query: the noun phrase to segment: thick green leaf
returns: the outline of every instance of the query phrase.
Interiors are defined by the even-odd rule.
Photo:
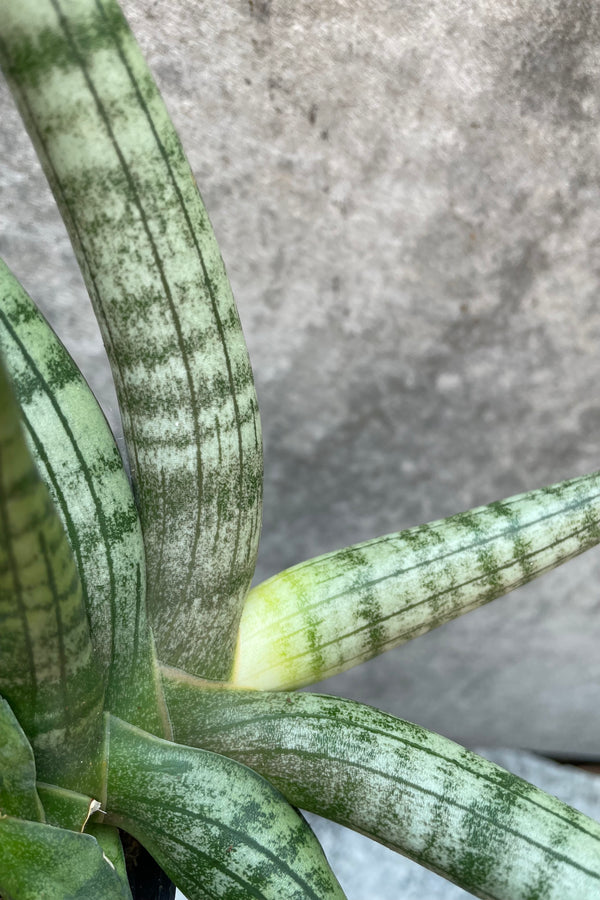
[[[106,706],[116,714],[145,729],[168,737],[168,728],[145,610],[145,561],[141,529],[133,497],[115,442],[101,409],[72,359],[7,267],[0,260],[0,343],[22,412],[28,444],[68,534],[77,563],[96,657],[107,678]]]
[[[64,529],[46,488],[36,469],[21,428],[18,408],[4,368],[0,363],[0,691],[10,704],[34,749],[38,778],[96,795],[102,783],[101,762],[104,687],[95,662],[76,564]]]
[[[44,821],[44,812],[36,788],[36,776],[33,752],[28,740],[7,702],[0,696],[0,815],[7,815],[35,821]]]
[[[100,802],[83,794],[41,782],[37,782],[37,789],[44,809],[46,822],[51,825],[82,833],[91,815],[100,809]]]
[[[343,898],[342,893],[310,828],[275,789],[249,769],[222,756],[160,740],[111,717],[107,801],[107,820],[134,835],[147,849],[190,900],[209,898],[267,898],[293,900],[313,898]]]
[[[102,848],[105,855],[113,864],[122,879],[128,882],[134,900],[174,900],[176,892],[175,886],[141,844],[130,835],[113,826],[91,822],[86,827],[86,832],[94,836]]]
[[[408,856],[480,897],[498,900],[596,900],[600,895],[600,825],[517,777],[444,738],[412,724],[354,702],[305,693],[291,694],[211,689],[189,677],[165,669],[165,688],[176,740],[204,746],[251,766],[281,790],[290,802],[355,829]]]
[[[253,573],[260,527],[262,479],[262,456],[256,399],[249,361],[237,314],[213,232],[178,139],[144,60],[114,0],[0,0],[2,27],[0,59],[64,217],[97,312],[116,382],[147,554],[149,610],[160,659],[215,679],[229,676],[241,606]]]
[[[132,900],[127,881],[120,878],[113,865],[103,854],[100,846],[92,836],[61,829],[48,825],[24,821],[9,817],[0,817],[0,891],[4,897],[14,900],[92,900]]]
[[[101,847],[104,854],[112,863],[120,877],[126,882],[128,881],[124,854],[120,836],[118,829],[113,826],[91,822],[86,827],[86,832],[93,836],[98,842]]]
[[[294,566],[254,588],[249,594],[242,617],[232,683],[237,686],[273,690],[303,686],[345,670],[501,596],[583,552],[600,541],[600,475],[596,473],[501,501],[432,523],[359,544]]]

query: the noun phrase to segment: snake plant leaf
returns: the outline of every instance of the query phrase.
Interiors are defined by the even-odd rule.
[[[294,804],[353,828],[415,860],[480,897],[496,900],[591,900],[600,896],[600,825],[533,786],[449,740],[377,710],[351,701],[306,693],[290,694],[208,688],[189,676],[164,669],[165,685],[176,740],[200,744],[249,765],[276,786]]]
[[[246,767],[216,754],[171,743],[151,736],[111,716],[107,800],[107,822],[118,826],[137,838],[190,900],[204,900],[210,898],[283,898],[287,900],[340,898],[344,896],[324,857],[320,847],[308,825],[273,787]]]
[[[125,858],[121,841],[119,830],[113,826],[92,822],[86,824],[86,832],[94,837],[99,844],[104,854],[113,865],[121,878],[126,882],[128,881]]]
[[[6,700],[0,697],[0,815],[6,815],[34,821],[44,822],[44,811],[36,789],[36,775],[33,751],[29,742]]]
[[[600,474],[594,473],[478,508],[439,521],[369,541],[301,563],[261,583],[249,593],[241,621],[232,685],[270,690],[297,688],[339,673],[499,597],[585,551],[600,541]]]
[[[119,831],[116,827],[91,821],[90,817],[99,810],[100,804],[90,798],[80,794],[53,786],[38,783],[38,792],[43,802],[47,824],[71,830],[80,833],[84,831],[96,839],[106,857],[116,870],[119,876],[136,897],[144,898],[145,894],[143,890],[135,890],[128,876],[123,845]],[[166,881],[167,877],[154,863],[151,872],[147,865],[142,866],[143,876],[157,876]],[[152,896],[158,896],[155,891]],[[146,889],[150,890],[149,884]]]
[[[106,705],[112,712],[147,730],[168,737],[167,717],[162,698],[144,600],[146,579],[143,539],[136,506],[112,433],[97,402],[71,357],[6,265],[0,259],[0,343],[20,407],[30,449],[63,523],[77,562],[96,660],[107,678]]]
[[[100,846],[92,836],[61,829],[45,824],[0,816],[0,894],[10,900],[84,900],[132,900],[127,881],[120,877],[114,866],[104,855]]]
[[[100,324],[115,378],[146,548],[149,611],[160,659],[210,678],[229,676],[242,603],[254,570],[261,516],[262,454],[257,406],[249,360],[238,316],[214,236],[190,169],[153,80],[115,0],[0,0],[1,39],[0,59],[69,230]]]
[[[101,805],[99,801],[83,794],[63,788],[41,782],[37,782],[37,789],[45,814],[45,821],[50,825],[78,832],[83,832],[91,816],[100,809]]]
[[[81,790],[96,797],[102,783],[101,760],[104,686],[96,666],[76,564],[63,526],[26,445],[18,410],[4,366],[0,362],[0,691],[11,706],[34,750],[38,779]]]

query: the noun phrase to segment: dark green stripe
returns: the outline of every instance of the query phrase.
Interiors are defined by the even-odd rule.
[[[452,765],[489,784],[495,788],[499,788],[532,805],[587,835],[595,841],[600,843],[600,837],[588,829],[556,811],[545,806],[534,799],[529,791],[521,793],[510,786],[505,785],[480,770],[472,768],[458,759],[445,755],[422,744],[380,728],[363,724],[355,724],[344,721],[342,728],[366,732],[375,736],[385,738]],[[202,735],[213,734],[218,736],[225,730],[237,729],[257,722],[270,721],[281,722],[286,713],[279,712],[254,715],[250,718],[231,722],[223,721],[212,727],[202,727]],[[307,713],[299,712],[290,710],[289,716],[295,719],[322,721],[334,727],[337,723],[329,715],[311,712]],[[264,746],[258,746],[259,754],[287,752],[285,748],[281,747],[270,750]],[[298,756],[306,755],[311,756],[314,752],[304,750],[294,751],[293,746],[286,749]],[[516,776],[512,776],[517,782],[521,782],[529,788],[529,784]],[[348,757],[345,761],[348,766],[356,764]],[[250,749],[242,748],[242,752],[249,753]],[[256,701],[252,699],[245,702],[252,704]],[[325,753],[322,758],[330,758]],[[378,770],[384,777],[385,772]],[[341,704],[348,702],[341,700]]]
[[[119,40],[119,32],[114,31],[114,43],[122,63],[128,74],[140,105],[151,129],[160,153],[166,166],[174,190],[178,198],[181,210],[189,230],[201,267],[205,284],[208,290],[211,306],[224,356],[228,377],[230,398],[233,405],[237,430],[239,462],[238,487],[240,501],[243,493],[244,455],[241,433],[240,415],[231,362],[212,282],[208,274],[201,249],[185,203],[172,169],[169,157],[158,135],[152,118],[138,85],[123,53]],[[235,541],[229,577],[231,583],[239,545],[243,505],[241,501],[238,505],[238,516]],[[186,589],[188,589],[197,551],[198,535],[194,544]],[[184,352],[182,347],[182,355],[189,381],[190,391],[195,402],[195,391]],[[200,435],[196,417],[194,417],[195,435],[198,447],[200,446]],[[104,9],[97,0],[96,5],[102,14]],[[201,485],[201,473],[198,481]],[[198,470],[202,469],[199,461]]]
[[[23,588],[19,575],[19,567],[15,558],[12,543],[11,525],[4,497],[0,495],[0,524],[6,539],[4,550],[8,558],[8,562],[13,582],[19,617],[21,621],[22,630],[29,667],[29,671],[33,677],[34,683],[29,687],[35,692],[35,664],[33,646],[29,632],[27,610],[23,594]],[[5,442],[3,441],[0,451],[0,488],[4,488],[4,464],[2,450]]]
[[[250,554],[253,546],[255,546],[255,537],[261,528],[262,522],[262,502],[263,488],[262,484],[263,474],[263,467],[261,464],[261,470],[259,474],[260,481],[258,486],[255,512],[251,524],[251,531],[247,549],[247,562],[252,568],[250,578],[254,575],[255,560],[250,558]],[[262,458],[262,443],[259,438],[257,425],[259,414],[257,401],[253,399],[251,412],[253,425],[255,448],[258,458]]]
[[[156,268],[163,288],[177,337],[180,358],[185,370],[193,411],[193,424],[196,447],[196,473],[199,493],[202,493],[203,475],[201,457],[201,439],[197,413],[196,391],[185,349],[183,333],[169,284],[165,274],[162,262],[147,219],[145,211],[134,180],[113,130],[111,123],[83,59],[73,41],[67,21],[60,8],[58,0],[50,0],[57,13],[61,27],[71,48],[95,103],[97,111],[103,123],[123,170],[132,199],[139,213],[142,225],[147,237]],[[114,45],[134,87],[139,103],[142,107],[151,126],[159,151],[164,159],[165,153],[150,119],[138,86],[125,60],[115,34]],[[190,571],[194,563],[199,539],[201,510],[199,503],[196,509],[196,521]],[[104,17],[104,9],[96,2],[99,13]],[[132,438],[136,443],[134,430],[132,427]]]
[[[430,595],[426,598],[380,618],[373,622],[369,622],[328,642],[319,644],[319,650],[370,629],[376,624],[380,624],[402,615],[425,604],[432,602],[448,593],[452,593],[489,576],[486,574],[479,575],[459,584],[454,584],[436,594]],[[591,530],[587,523],[583,528],[577,530],[562,538],[534,551],[526,556],[527,558],[534,557],[566,541],[579,534]],[[412,569],[399,570],[389,575],[361,585],[360,591],[389,578],[397,577]],[[388,643],[393,643],[417,630],[421,625],[404,633],[398,634],[384,643],[377,646],[383,647]],[[339,594],[329,597],[320,604],[313,604],[312,607],[322,606],[334,600],[353,592],[349,589]],[[521,563],[519,558],[496,568],[493,572],[499,572]],[[500,585],[487,600],[491,600],[498,596],[508,592],[505,585]],[[310,655],[310,649],[294,656],[286,656],[286,662]],[[513,588],[518,587],[532,579],[533,576],[524,575]],[[536,572],[535,575],[543,574],[553,568],[554,564]],[[348,663],[355,659],[362,659],[362,654],[343,660]],[[305,630],[301,628],[285,637],[292,637],[297,634]],[[423,563],[411,568],[416,569],[428,563]],[[585,548],[580,545],[577,552],[582,552]],[[474,607],[481,605],[479,601],[474,601]],[[445,621],[446,617],[442,615],[441,620]],[[462,553],[460,549],[457,553]],[[596,524],[600,523],[597,519]]]
[[[37,33],[35,44],[28,36],[20,35],[11,42],[13,47],[8,74],[16,79],[21,85],[37,86],[41,78],[57,67],[63,70],[73,67],[72,57],[65,50],[64,44],[51,28],[45,28]],[[108,46],[109,39],[106,33],[106,24],[97,20],[89,19],[82,23],[75,23],[78,42],[85,47],[86,52],[91,53],[104,49]],[[113,10],[111,14],[111,21],[109,26],[111,30],[123,30],[127,27],[122,16]]]
[[[569,511],[584,507],[600,497],[600,493],[596,493],[561,508],[524,524],[520,524],[518,516],[513,521],[513,525],[505,531],[496,532],[491,538],[479,539],[471,544],[461,546],[460,551],[456,551],[436,557],[431,557],[415,566],[401,571],[410,571],[423,565],[427,565],[433,560],[441,560],[456,553],[476,548],[497,539],[513,535],[517,536],[525,529]],[[458,519],[464,518],[467,514],[461,513],[451,517],[391,534],[349,547],[341,551],[347,556],[356,553],[368,552],[372,547],[382,544],[406,541],[410,542],[423,532],[430,531],[435,534],[441,544],[447,539],[442,535],[437,535],[438,530],[451,526]],[[289,571],[295,574],[306,568],[324,563],[340,555],[340,551],[334,551],[299,563],[280,575],[285,575]],[[478,524],[467,526],[472,530],[481,532],[482,528],[477,519],[497,506],[496,502],[482,508],[471,516]],[[594,473],[582,479],[574,479],[559,486],[567,489],[579,481],[584,482],[599,480],[600,473]],[[530,495],[524,494],[502,501],[503,505],[526,502]],[[345,572],[337,572],[317,583],[322,584],[341,576]],[[537,496],[543,493],[549,493],[549,489],[541,489],[530,493]],[[276,574],[271,580],[280,577]]]
[[[85,246],[78,223],[72,212],[59,176],[55,168],[43,134],[37,126],[37,121],[28,101],[26,90],[18,90],[19,101],[23,105],[28,128],[34,133],[35,138],[42,152],[42,161],[50,173],[53,190],[60,198],[61,213],[66,225],[81,253],[86,264],[86,274],[89,279],[91,292],[97,299],[100,295],[93,269],[86,256]],[[112,350],[115,344],[110,323],[102,313],[102,306],[98,301],[95,305],[97,315],[101,316],[105,330],[105,343],[115,366],[119,372],[121,388],[126,399],[128,391],[123,377],[120,362],[117,356]],[[5,44],[0,34],[0,47],[3,57],[8,60],[8,55]],[[137,458],[137,445],[134,439],[132,448],[137,470],[139,466]],[[120,9],[118,15],[119,20],[127,26]],[[130,421],[132,432],[134,432],[134,424]]]
[[[218,501],[216,505],[217,513],[217,521],[215,531],[215,536],[213,541],[212,550],[213,554],[216,554],[218,549],[218,541],[220,532],[221,522],[222,504]],[[222,465],[223,460],[220,430],[220,424],[218,416],[215,416],[215,432],[217,440],[218,457],[219,467]]]
[[[346,767],[350,765],[354,768],[367,772],[373,775],[379,775],[400,785],[404,785],[439,801],[445,806],[451,806],[466,812],[471,817],[476,816],[493,827],[510,834],[528,844],[541,850],[554,860],[566,863],[573,868],[600,881],[600,873],[587,868],[576,862],[564,854],[560,853],[512,827],[497,822],[492,818],[470,807],[453,800],[445,793],[439,793],[403,778],[379,770],[373,767],[354,761],[350,764],[346,758],[330,756],[326,753],[313,751],[305,755],[318,759],[322,759],[339,763]],[[281,748],[276,748],[261,751],[264,755],[271,756],[280,755],[286,752]],[[573,824],[569,820],[565,820],[569,825]]]
[[[35,447],[38,456],[44,466],[57,497],[58,502],[64,517],[71,545],[76,558],[84,595],[88,597],[87,581],[81,553],[81,543],[58,479],[51,463],[42,444],[33,428],[25,410],[21,408],[22,419]],[[86,608],[88,615],[89,623],[89,613]]]
[[[142,593],[141,578],[141,569],[139,561],[136,566],[135,610],[135,622],[133,642],[133,658],[135,662],[134,668],[137,668],[137,662],[139,653],[140,635],[140,622],[143,610],[144,598]]]
[[[217,819],[204,815],[200,816],[196,813],[191,813],[189,809],[171,804],[163,798],[155,805],[140,799],[140,806],[144,806],[149,810],[160,812],[166,810],[174,813],[188,821],[192,819],[196,822],[200,818],[202,822],[218,828],[220,832],[232,837],[226,842],[231,844],[235,841],[254,849],[275,864],[276,868],[284,870],[292,881],[296,882],[306,893],[306,897],[311,897],[315,900],[323,900],[314,891],[306,880],[299,875],[279,856],[252,838],[249,833],[232,827]],[[153,822],[152,826],[154,831],[154,822],[149,814],[146,819]],[[274,788],[270,785],[268,786],[275,792]]]
[[[80,449],[65,415],[56,397],[20,338],[4,313],[0,311],[0,318],[32,371],[35,375],[39,385],[48,398],[64,430],[78,462],[96,512],[109,575],[111,626],[111,660],[115,658],[116,642],[116,586],[109,531],[103,507],[96,492],[92,473]],[[57,497],[68,525],[69,534],[77,559],[80,576],[88,597],[85,570],[82,559],[79,538],[62,491],[49,460],[27,416],[23,413],[26,424],[42,460],[47,468],[49,477],[57,493]]]
[[[456,556],[462,555],[516,533],[511,529],[437,556],[425,559],[411,566],[399,569],[378,578],[367,581],[357,587],[361,590],[371,588],[390,579],[395,578]],[[600,493],[590,496],[584,501],[577,501],[554,512],[540,517],[520,527],[518,532],[522,538],[522,531],[545,521],[562,515],[567,512],[583,508],[600,497]],[[587,523],[584,527],[570,533],[565,537],[527,554],[527,558],[534,556],[563,542],[578,534],[591,530],[592,526]],[[303,613],[345,596],[354,589],[350,587],[340,592],[329,596],[323,600],[312,603],[302,609]],[[468,584],[488,576],[488,572],[468,581],[441,592],[440,596],[450,590],[456,590]],[[369,553],[371,542],[367,546],[361,545],[345,550],[345,554],[355,552]],[[290,574],[293,578],[298,570],[294,568],[272,578],[273,583],[279,576],[283,581]],[[429,598],[386,617],[391,618],[430,600]],[[299,567],[318,566],[323,560],[320,558],[307,561]],[[317,583],[323,584],[330,580],[347,575],[347,572],[341,571]],[[495,571],[522,563],[519,557],[502,566],[498,567]],[[404,533],[393,536],[396,540],[401,540]],[[364,568],[371,568],[371,563],[367,560]],[[290,613],[285,618],[294,618],[296,613]],[[328,559],[334,559],[337,554],[333,553]],[[381,541],[393,539],[391,535]],[[595,527],[599,524],[599,520],[594,520]]]
[[[166,501],[167,497],[165,472],[163,467],[160,468],[160,480],[161,486],[159,499],[161,516],[160,531],[160,542],[158,550],[158,559],[156,570],[159,574],[162,570],[165,544],[167,537],[167,518]],[[200,498],[202,493],[200,490]]]
[[[144,830],[145,826],[131,828],[131,819],[125,816],[121,824],[131,833],[136,832],[141,844],[151,839],[153,833],[158,833],[177,847],[182,846],[191,853],[195,858],[200,857],[208,862],[207,868],[216,869],[241,886],[250,896],[260,900],[264,900],[264,894],[252,886],[248,881],[229,869],[223,864],[218,862],[214,857],[200,850],[182,839],[177,839],[158,825],[156,821],[152,819],[152,834],[149,834]],[[189,881],[193,881],[204,894],[208,893],[216,900],[221,900],[223,895],[221,891],[217,894],[208,889],[204,881],[199,881],[191,876]],[[165,860],[161,861],[167,866],[169,861]],[[177,873],[172,873],[180,876],[180,868]]]
[[[62,600],[67,598],[62,597],[58,589],[55,578],[49,549],[44,535],[41,531],[38,535],[38,545],[44,561],[47,582],[54,600],[53,605],[56,620],[57,634],[57,646],[60,676],[59,692],[61,696],[61,716],[65,742],[70,743],[70,721],[71,717],[68,713],[70,704],[67,687],[68,683],[67,660],[64,642],[64,627],[62,619]]]

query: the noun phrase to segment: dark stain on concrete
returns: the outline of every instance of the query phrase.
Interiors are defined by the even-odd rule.
[[[272,0],[248,0],[251,15],[261,22],[266,23],[270,21],[272,10]]]
[[[553,120],[572,123],[588,119],[582,101],[597,89],[585,67],[586,57],[597,49],[600,38],[600,7],[588,0],[560,0],[560,2],[540,9],[534,20],[525,14],[516,21],[516,50],[522,54],[512,74],[520,88],[520,104],[523,112],[535,115],[550,116]]]

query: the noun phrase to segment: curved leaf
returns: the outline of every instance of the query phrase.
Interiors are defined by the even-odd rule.
[[[256,399],[249,361],[236,310],[212,229],[175,131],[140,52],[114,0],[1,0],[3,26],[0,59],[66,222],[98,316],[115,377],[146,548],[149,612],[160,658],[210,678],[229,676],[241,606],[254,570],[261,514],[262,456]]]
[[[168,737],[168,727],[145,610],[145,561],[141,528],[133,497],[112,433],[96,400],[69,354],[4,263],[0,260],[0,342],[20,406],[29,447],[59,513],[75,555],[90,625],[92,642],[98,663],[107,677],[106,706],[116,714],[143,728]]]
[[[176,740],[199,744],[250,765],[280,789],[290,802],[366,834],[457,883],[476,896],[498,900],[593,900],[600,895],[600,825],[526,782],[437,734],[360,704],[327,696],[210,689],[190,678],[165,669],[165,688]]]
[[[94,837],[98,842],[104,854],[112,863],[120,877],[126,882],[128,881],[125,859],[119,831],[118,829],[112,826],[91,822],[86,827],[86,832]]]
[[[0,690],[10,704],[34,749],[38,778],[97,796],[102,781],[101,762],[104,686],[95,662],[76,564],[64,529],[26,445],[19,419],[19,413],[4,367],[0,362]]]
[[[101,805],[99,801],[80,793],[41,782],[37,782],[37,789],[44,808],[46,822],[51,825],[82,833],[90,817],[99,810]]]
[[[101,848],[93,837],[39,823],[28,822],[8,817],[0,817],[0,891],[2,895],[13,900],[91,900],[132,900],[126,880],[120,878],[113,865],[103,854]]]
[[[27,738],[7,702],[0,696],[0,815],[7,815],[34,821],[44,821],[44,812],[36,788],[36,777],[33,751]]]
[[[484,506],[452,517],[366,542],[301,563],[269,579],[249,592],[242,618],[231,684],[263,690],[301,687],[341,672],[499,597],[581,553],[600,542],[600,475],[596,473]]]
[[[107,805],[107,820],[134,835],[149,851],[169,876],[191,900],[203,898],[285,898],[291,900],[344,897],[310,828],[273,787],[249,769],[222,756],[160,740],[111,717]]]

